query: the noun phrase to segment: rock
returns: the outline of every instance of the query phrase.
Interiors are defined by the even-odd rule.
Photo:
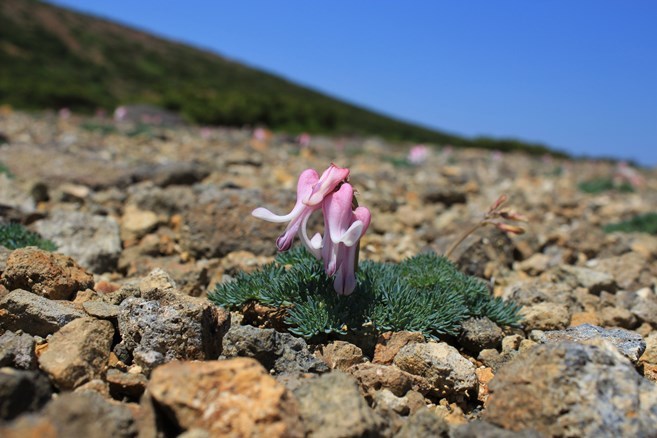
[[[36,356],[34,351],[35,343],[33,336],[23,333],[15,333],[9,330],[0,336],[0,367],[4,367],[8,366],[19,369],[27,370],[36,368],[37,364]]]
[[[321,357],[330,368],[345,371],[353,365],[363,362],[364,358],[362,350],[358,347],[350,343],[342,341],[333,341],[321,349]]]
[[[109,384],[101,379],[93,379],[77,387],[73,392],[91,392],[98,393],[106,399],[110,399],[111,395],[109,389]]]
[[[484,349],[478,354],[477,360],[478,360],[488,367],[490,367],[495,373],[501,367],[507,363],[511,360],[517,355],[518,351],[514,350],[508,350],[501,353],[494,349]],[[522,344],[524,340],[519,344],[522,345]]]
[[[132,438],[136,436],[137,430],[134,419],[130,411],[126,406],[115,403],[111,403],[95,392],[63,393],[46,406],[43,413],[56,429],[59,437]]]
[[[205,430],[212,436],[249,436],[292,437],[303,436],[303,428],[299,416],[299,408],[295,399],[285,388],[269,375],[267,371],[253,359],[245,358],[237,358],[223,361],[191,362],[171,362],[155,369],[148,385],[148,392],[153,401],[157,404],[156,415],[160,421],[164,421],[172,426],[172,430],[163,431],[167,436],[171,433],[199,429]]]
[[[249,357],[257,360],[267,369],[279,374],[286,373],[324,372],[329,370],[325,363],[311,354],[305,341],[288,333],[281,333],[271,329],[262,329],[247,325],[231,327],[224,339],[224,345],[223,354],[227,357]]]
[[[96,318],[100,319],[116,321],[118,317],[119,311],[119,306],[107,303],[102,301],[93,300],[91,301],[87,301],[82,304],[84,311],[89,315]]]
[[[402,438],[433,437],[440,438],[447,438],[450,436],[449,431],[449,426],[444,419],[425,408],[420,410],[409,418],[405,424],[401,428],[395,438]]]
[[[502,352],[506,352],[514,350],[518,350],[518,349],[523,338],[522,336],[516,334],[512,335],[506,336],[502,339]]]
[[[49,218],[39,221],[35,225],[36,231],[46,238],[51,240],[57,244],[58,251],[74,258],[79,264],[95,273],[111,272],[115,270],[121,250],[121,243],[119,233],[119,225],[113,218],[80,212],[56,211]]]
[[[218,257],[222,257],[235,250],[247,250],[259,255],[273,255],[276,246],[272,244],[282,231],[281,227],[254,219],[249,215],[253,209],[264,204],[257,195],[245,190],[220,190],[210,196],[206,196],[208,200],[193,205],[183,212],[184,224],[181,234],[181,247],[196,259]],[[274,210],[281,211],[292,208],[291,206],[285,206]]]
[[[112,396],[117,399],[121,399],[125,397],[132,400],[138,400],[145,391],[148,380],[142,373],[126,373],[112,368],[107,371],[105,379],[109,385],[109,390]]]
[[[407,394],[408,391],[415,390],[421,393],[426,394],[431,390],[431,386],[427,380],[422,377],[416,376],[400,369],[394,365],[386,365],[370,363],[365,362],[360,364],[355,365],[348,369],[348,373],[355,377],[363,391],[364,395],[372,397],[375,392],[384,389],[388,389],[396,396],[401,397]]]
[[[638,321],[635,315],[627,309],[613,306],[601,308],[597,313],[599,317],[601,325],[608,327],[619,327],[627,329],[631,329],[636,328]]]
[[[389,390],[385,388],[376,392],[373,398],[374,400],[374,407],[383,411],[392,411],[400,415],[407,415],[410,411],[408,400],[404,397],[399,397],[395,395]]]
[[[61,254],[47,252],[33,247],[28,247],[14,250],[8,258],[6,267],[1,282],[8,290],[23,289],[52,300],[64,300],[69,299],[77,292],[94,286],[93,276],[84,270],[71,258]]]
[[[128,204],[125,208],[121,219],[120,232],[121,240],[125,241],[134,242],[140,239],[148,233],[154,230],[159,225],[159,218],[154,212],[140,209],[136,206],[132,204]]]
[[[619,328],[613,329],[607,329],[589,324],[585,324],[578,326],[569,328],[565,330],[553,331],[544,332],[537,340],[541,343],[556,343],[566,341],[586,344],[589,341],[593,339],[603,339],[609,342],[616,347],[618,351],[633,362],[636,363],[646,349],[646,343],[641,335],[635,332]]]
[[[583,287],[587,289],[589,293],[599,295],[602,291],[613,292],[617,290],[617,286],[614,277],[605,271],[600,271],[587,268],[579,267],[568,265],[561,265],[558,269],[557,276],[574,287]]]
[[[656,273],[650,270],[649,265],[644,257],[637,253],[633,252],[629,252],[620,256],[606,258],[597,261],[594,269],[611,274],[620,288],[626,290],[636,290],[642,287],[649,286]]]
[[[365,400],[360,394],[355,382],[352,378],[341,372],[330,372],[310,381],[305,385],[299,387],[293,392],[299,401],[300,411],[306,431],[306,436],[345,437],[355,437],[368,436],[375,437],[383,435],[385,424],[378,414],[369,408]]]
[[[568,309],[565,305],[548,302],[543,302],[530,306],[526,306],[521,309],[520,313],[523,317],[523,324],[526,330],[558,330],[568,327],[570,320],[570,315]]]
[[[654,326],[657,325],[657,296],[652,293],[641,296],[638,296],[632,305],[631,312],[642,321],[650,324]]]
[[[565,342],[541,345],[523,353],[499,372],[489,386],[491,392],[486,412],[487,420],[504,428],[513,430],[534,429],[545,436],[652,436],[657,426],[657,387],[640,376],[628,360],[622,356],[608,343],[603,341],[596,345],[587,345]]]
[[[642,355],[640,359],[641,362],[657,365],[657,333],[651,333],[646,339],[646,348]]]
[[[467,202],[466,194],[462,189],[456,188],[450,185],[451,186],[434,186],[426,189],[422,195],[422,199],[424,202],[429,204],[434,203],[441,203],[445,205],[445,207],[449,207],[455,204],[463,204]]]
[[[532,276],[538,275],[546,271],[550,266],[553,258],[546,254],[540,253],[535,253],[527,259],[522,261],[517,264],[517,268],[526,273]]]
[[[463,273],[482,278],[489,278],[491,274],[489,265],[510,267],[514,260],[514,244],[510,237],[505,233],[495,228],[487,227],[466,239],[457,249],[454,253],[456,264]]]
[[[15,421],[8,423],[0,423],[0,436],[7,438],[59,438],[55,426],[46,417],[34,415],[24,415],[19,417]]]
[[[395,357],[394,364],[402,370],[412,374],[426,378],[432,386],[432,391],[439,396],[459,399],[477,396],[477,381],[474,365],[469,361],[459,354],[458,350],[445,343],[411,343],[402,348]]]
[[[131,247],[122,253],[119,263],[119,270],[126,273],[127,276],[144,276],[150,272],[161,268],[174,280],[178,291],[186,295],[195,296],[201,296],[205,291],[209,282],[209,272],[212,262],[205,260],[194,262],[181,263],[179,256],[155,257],[130,254],[136,247]]]
[[[149,180],[158,187],[165,187],[173,185],[192,185],[201,181],[210,173],[208,169],[204,164],[195,162],[179,162],[175,161],[157,166],[148,165],[140,168],[135,171],[134,178],[137,181]]]
[[[482,438],[542,438],[542,435],[533,430],[527,430],[515,431],[507,430],[490,423],[481,420],[477,420],[457,427],[453,429],[450,438],[469,438],[473,437]]]
[[[49,401],[52,395],[52,389],[46,376],[37,371],[16,370],[11,368],[0,368],[0,419],[5,421],[13,419],[25,412],[33,412],[37,411]]]
[[[461,346],[470,351],[476,353],[484,349],[497,348],[500,344],[504,336],[503,330],[487,317],[481,318],[471,318],[465,321],[461,325],[461,333],[459,337],[459,342]]]
[[[114,333],[114,328],[110,322],[87,317],[83,317],[72,321],[52,336],[48,343],[48,347],[39,357],[39,365],[49,376],[56,386],[62,390],[71,390],[90,380],[100,377],[108,361]]]
[[[15,289],[0,300],[0,327],[6,330],[16,331],[21,330],[32,335],[45,337],[55,332],[70,322],[85,315],[68,302],[53,301],[24,290]]]
[[[123,300],[119,306],[118,325],[121,341],[115,348],[115,353],[123,360],[132,360],[143,368],[147,376],[155,366],[177,359],[213,360],[218,357],[222,349],[222,339],[231,323],[229,313],[205,300],[180,294],[169,288],[170,284],[165,281],[158,285],[155,275],[147,284],[142,282],[141,291],[143,298],[131,297]]]
[[[374,363],[387,364],[391,364],[394,358],[401,348],[412,342],[419,343],[424,342],[424,337],[421,333],[417,332],[399,331],[401,332],[386,332],[379,336],[375,349],[373,360]]]

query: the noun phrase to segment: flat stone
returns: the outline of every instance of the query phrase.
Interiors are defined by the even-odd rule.
[[[614,278],[612,275],[604,271],[599,271],[587,268],[568,265],[560,265],[558,275],[562,277],[567,281],[572,281],[574,286],[584,287],[589,290],[590,293],[599,295],[603,291],[612,292],[616,291],[618,287]]]
[[[15,289],[0,300],[0,328],[14,331],[21,330],[26,333],[43,337],[54,333],[67,324],[77,318],[84,317],[84,313],[78,310],[70,302],[53,301],[25,290]]]
[[[108,361],[114,334],[114,327],[109,321],[99,320],[89,317],[83,317],[72,321],[52,336],[48,343],[48,347],[39,357],[40,367],[47,373],[56,386],[62,390],[71,390],[90,380],[101,376]]]
[[[132,400],[138,400],[145,391],[148,380],[142,373],[126,373],[112,368],[107,371],[105,379],[109,385],[109,391],[114,398],[120,399],[126,397]]]
[[[176,435],[182,431],[201,429],[213,436],[242,436],[299,437],[303,436],[303,426],[300,420],[298,403],[285,387],[277,382],[257,361],[247,358],[236,358],[231,360],[198,362],[171,362],[155,369],[148,385],[148,392],[158,407],[156,411],[156,421],[165,421],[173,425]],[[143,399],[142,405],[152,403],[149,399]]]
[[[435,343],[411,343],[402,348],[395,358],[393,363],[402,370],[415,375],[423,377],[432,385],[432,391],[441,397],[448,397],[457,399],[475,397],[477,393],[477,381],[474,365],[466,359],[453,347],[445,343]]]
[[[619,328],[604,328],[589,324],[583,324],[563,330],[542,332],[544,333],[536,340],[540,343],[556,343],[566,341],[581,343],[585,344],[593,339],[603,339],[609,342],[616,347],[618,351],[633,362],[636,363],[646,349],[646,342],[641,335],[635,332]]]
[[[118,316],[119,312],[119,306],[107,303],[103,301],[91,300],[93,301],[87,301],[82,304],[84,311],[89,315],[99,319],[112,320],[116,320]]]

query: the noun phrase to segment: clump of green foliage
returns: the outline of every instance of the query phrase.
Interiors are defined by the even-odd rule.
[[[38,234],[27,229],[22,225],[14,223],[0,225],[0,245],[12,250],[29,246],[35,246],[47,251],[54,251],[58,248],[52,241],[43,238]]]
[[[491,295],[486,284],[481,280],[461,273],[445,258],[432,253],[421,254],[397,264],[366,261],[360,264],[356,291],[351,296],[339,297],[333,289],[332,280],[325,274],[322,264],[301,247],[278,255],[275,261],[250,274],[239,273],[235,281],[217,285],[214,291],[209,294],[209,299],[222,307],[236,309],[253,300],[266,305],[288,310],[285,320],[291,332],[307,338],[330,333],[346,334],[350,329],[359,329],[368,324],[378,332],[406,330],[422,332],[425,336],[435,338],[441,335],[454,335],[458,333],[461,322],[470,317],[487,317],[501,325],[516,325],[520,322],[519,308],[515,303],[503,301]]]
[[[622,221],[618,223],[610,224],[603,227],[603,230],[608,233],[615,232],[639,232],[657,235],[657,213],[645,213],[647,214],[638,215],[628,220]]]
[[[591,194],[596,194],[608,191],[615,190],[624,193],[634,192],[634,188],[626,182],[617,185],[611,178],[597,178],[589,180],[577,184],[580,191]]]

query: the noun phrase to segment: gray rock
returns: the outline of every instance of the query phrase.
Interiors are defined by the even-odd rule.
[[[101,301],[91,300],[93,301],[87,301],[82,304],[84,311],[89,315],[99,319],[116,320],[118,316],[119,312],[119,306],[111,304]]]
[[[54,425],[60,437],[133,438],[137,435],[137,428],[133,417],[128,407],[120,404],[111,403],[95,392],[78,392],[74,393],[64,393],[55,399],[45,407],[44,414]]]
[[[434,393],[439,396],[454,399],[470,398],[477,395],[478,382],[476,377],[474,365],[466,359],[453,347],[445,343],[432,343],[410,343],[403,347],[396,356],[393,363],[402,370],[412,374],[424,377],[432,385]]]
[[[478,352],[484,349],[498,348],[504,336],[503,330],[487,317],[481,318],[471,318],[463,322],[461,326],[461,333],[459,339],[460,345],[472,352]]]
[[[612,292],[616,291],[618,287],[614,278],[611,274],[587,268],[568,265],[560,265],[557,270],[557,276],[567,283],[575,287],[583,287],[593,294],[599,294],[603,291]]]
[[[121,244],[118,223],[111,217],[95,215],[79,212],[57,211],[48,218],[37,222],[34,227],[42,236],[55,242],[58,247],[58,251],[74,258],[79,264],[95,273],[111,272],[115,270],[121,251]]]
[[[657,325],[657,296],[652,294],[650,295],[642,296],[638,296],[630,309],[632,313],[638,317],[641,321],[649,323],[653,325]]]
[[[619,436],[652,437],[657,426],[657,387],[639,375],[630,362],[606,341],[599,340],[595,346],[566,342],[539,345],[522,353],[513,361],[501,369],[489,385],[490,395],[486,411],[487,420],[504,428],[514,430],[533,429],[546,436],[579,436],[584,437]]]
[[[0,367],[10,366],[19,369],[27,370],[36,368],[37,364],[37,359],[34,349],[35,345],[35,341],[33,337],[25,333],[15,333],[9,330],[0,336]]]
[[[51,300],[20,289],[16,289],[0,300],[0,309],[8,313],[0,321],[0,328],[14,331],[19,330],[34,335],[45,337],[57,331],[72,320],[85,316],[84,313],[74,308],[72,303],[56,301]]]
[[[33,412],[38,410],[49,401],[52,395],[52,389],[46,376],[37,371],[16,370],[9,368],[0,368],[0,420],[10,420],[25,412]]]
[[[449,438],[449,426],[443,418],[433,413],[427,409],[421,409],[410,417],[395,436],[397,438],[405,438],[428,437],[445,438]]]
[[[389,390],[385,388],[376,392],[374,396],[374,404],[377,409],[383,411],[392,411],[401,415],[408,415],[409,411],[410,411],[408,399],[405,397],[398,397]]]
[[[100,377],[107,365],[114,334],[114,328],[111,322],[87,317],[74,320],[65,326],[50,338],[47,349],[40,355],[39,360],[40,367],[46,372],[57,387],[63,390],[71,390],[93,379]]]
[[[124,360],[129,360],[131,355],[134,362],[142,367],[147,375],[158,365],[175,359],[188,360],[205,360],[216,359],[222,351],[222,339],[231,323],[229,314],[206,300],[191,297],[171,291],[162,291],[155,288],[149,291],[142,290],[150,299],[132,297],[121,301],[118,319],[118,327],[122,340],[115,348],[115,353]]]
[[[581,343],[586,343],[593,339],[603,339],[609,342],[616,347],[618,351],[633,362],[636,363],[646,349],[646,343],[642,336],[635,332],[619,328],[607,329],[589,324],[583,324],[563,330],[544,332],[535,339],[540,343],[555,343],[563,341],[567,341]]]
[[[493,424],[480,420],[476,420],[457,427],[453,429],[450,435],[451,438],[470,438],[474,437],[479,438],[540,438],[543,436],[534,430],[511,431],[501,428]]]
[[[384,436],[385,424],[380,416],[370,408],[364,398],[360,395],[357,385],[352,378],[341,372],[331,372],[311,380],[305,385],[299,387],[294,392],[299,402],[300,410],[307,436],[328,437],[373,437]]]
[[[225,336],[223,354],[227,357],[251,357],[259,361],[266,369],[271,370],[279,374],[288,373],[326,372],[329,368],[325,363],[311,354],[305,341],[288,333],[281,333],[271,329],[262,329],[248,325],[231,327]]]

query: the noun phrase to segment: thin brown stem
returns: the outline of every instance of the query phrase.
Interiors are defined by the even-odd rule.
[[[473,233],[479,228],[485,224],[485,221],[481,221],[465,231],[449,248],[444,255],[447,258],[449,258],[453,252],[467,237]]]

